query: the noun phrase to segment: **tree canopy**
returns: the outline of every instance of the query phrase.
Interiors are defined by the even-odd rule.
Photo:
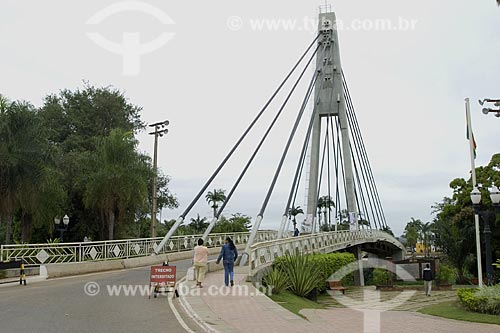
[[[435,243],[444,253],[449,261],[457,268],[459,275],[459,282],[465,282],[469,274],[477,275],[476,266],[474,212],[470,196],[472,189],[472,179],[456,178],[450,182],[450,187],[453,191],[452,196],[443,198],[443,200],[433,206],[433,211],[435,215],[434,224]],[[500,154],[494,154],[488,165],[476,168],[476,172],[477,182],[483,185],[480,190],[482,194],[481,209],[493,209],[488,190],[493,184],[500,185]],[[493,260],[500,258],[500,229],[498,215],[495,221],[491,224],[492,238],[491,244]],[[481,238],[483,239],[484,221],[480,219]],[[483,253],[482,258],[486,258]]]
[[[140,116],[142,108],[129,102],[121,91],[112,87],[96,87],[85,83],[82,89],[66,90],[46,96],[42,106],[38,108],[26,101],[11,101],[0,94],[0,196],[0,233],[3,243],[20,242],[44,242],[54,236],[54,218],[67,214],[70,218],[70,224],[64,238],[69,241],[81,241],[86,236],[94,240],[145,236],[144,230],[148,230],[153,171],[150,157],[138,151],[136,135],[146,127]],[[159,171],[157,185],[158,209],[177,207],[177,200],[170,192],[168,186],[170,178]]]

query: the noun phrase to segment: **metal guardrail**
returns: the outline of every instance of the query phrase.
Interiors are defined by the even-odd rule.
[[[150,255],[163,238],[157,237],[155,238],[147,238],[89,242],[74,243],[32,244],[17,244],[1,245],[0,254],[1,261],[23,260],[28,264],[35,265],[40,264],[97,261],[123,259]],[[184,251],[193,249],[197,241],[202,235],[193,235],[175,236],[171,238],[169,242],[164,245],[160,254]],[[222,245],[227,236],[232,238],[236,244],[246,244],[250,234],[249,232],[238,232],[236,233],[230,233],[210,234],[205,243],[209,247],[213,247]],[[259,231],[257,237],[260,242],[270,241],[277,238],[277,231]]]
[[[249,274],[252,276],[265,267],[272,265],[275,258],[285,255],[287,252],[291,254],[297,251],[301,253],[326,252],[330,252],[347,248],[358,244],[382,241],[392,244],[403,251],[406,248],[397,239],[385,232],[377,230],[360,230],[356,231],[347,231],[327,232],[307,235],[303,236],[286,238],[257,243],[251,246],[249,257]]]

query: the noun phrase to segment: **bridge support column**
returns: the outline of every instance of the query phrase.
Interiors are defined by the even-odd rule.
[[[262,220],[264,218],[260,215],[258,215],[254,225],[251,231],[245,250],[242,255],[241,258],[239,266],[245,266],[249,258],[250,249],[253,244],[259,228]]]
[[[283,238],[284,233],[287,231],[288,224],[287,223],[288,217],[287,215],[283,215],[278,232],[277,239]]]
[[[208,236],[214,227],[218,220],[218,218],[216,217],[214,217],[205,231],[202,237],[203,241],[205,242],[208,237]]]
[[[356,246],[354,249],[354,254],[356,258],[358,265],[358,272],[354,274],[354,281],[355,285],[360,286],[365,286],[364,276],[363,269],[363,263],[362,258],[363,260],[362,252],[360,246]]]

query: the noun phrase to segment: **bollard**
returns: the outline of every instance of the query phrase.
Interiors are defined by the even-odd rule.
[[[25,287],[26,285],[26,278],[25,273],[24,262],[25,261],[21,260],[20,269],[20,277],[19,284],[22,285],[23,285],[24,282]]]

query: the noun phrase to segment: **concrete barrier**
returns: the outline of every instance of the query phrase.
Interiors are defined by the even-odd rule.
[[[10,278],[19,277],[20,273],[20,268],[11,268],[13,269],[8,269],[2,270],[3,274],[3,278]],[[31,267],[27,266],[25,268],[25,275],[28,276],[40,275],[40,270],[39,266],[35,266]]]

